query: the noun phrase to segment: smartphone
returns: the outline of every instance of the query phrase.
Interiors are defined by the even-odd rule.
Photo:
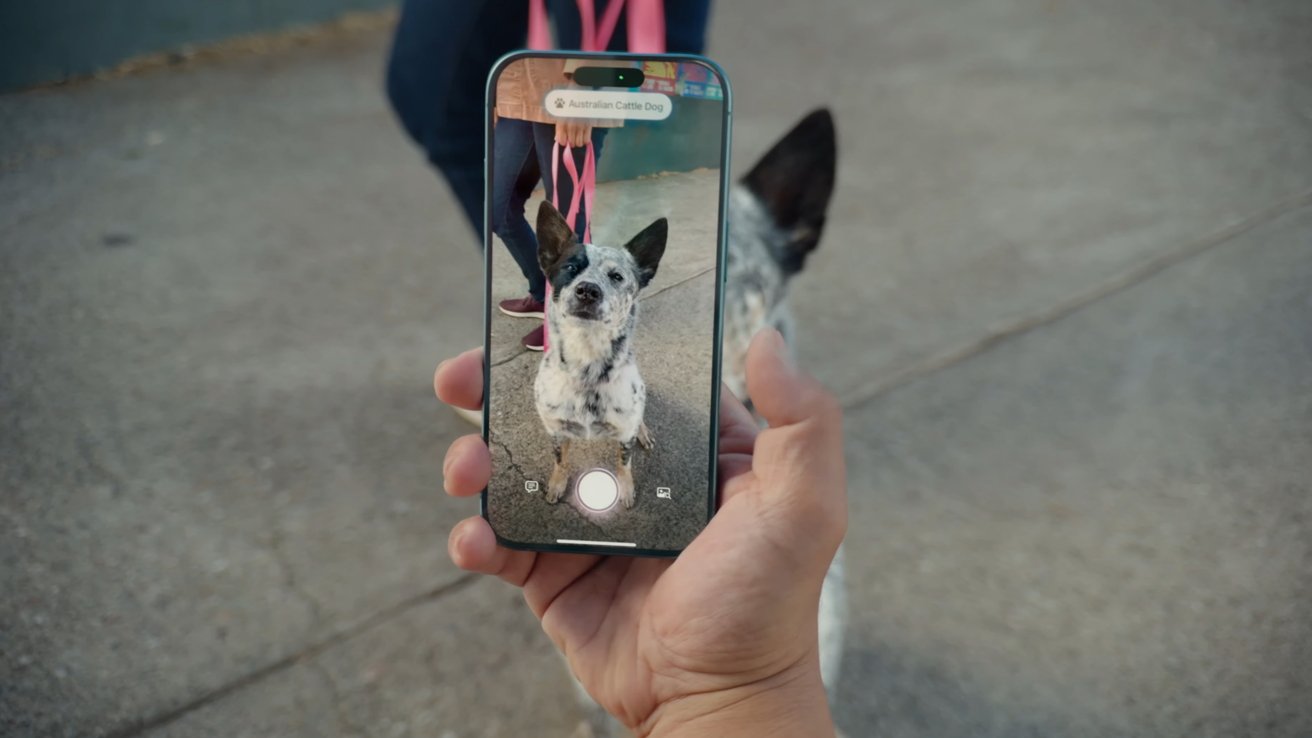
[[[516,549],[657,556],[675,556],[705,527],[715,510],[722,303],[726,252],[725,218],[731,115],[729,82],[720,67],[702,56],[515,52],[495,64],[487,85],[485,248],[485,359],[484,436],[492,453],[492,477],[482,499],[483,512],[501,544]]]

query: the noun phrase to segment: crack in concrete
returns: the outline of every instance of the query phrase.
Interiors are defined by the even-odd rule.
[[[283,586],[304,603],[310,612],[312,627],[316,627],[324,621],[324,615],[325,607],[320,599],[313,595],[301,585],[297,578],[294,568],[286,557],[282,530],[275,521],[273,525],[269,543],[269,549],[272,557],[279,567],[283,575],[282,580]]]
[[[326,667],[317,660],[310,660],[305,664],[308,669],[320,676],[327,686],[339,724],[339,728],[346,736],[362,736],[367,734],[363,727],[356,724],[350,719],[343,703],[342,692],[336,679]]]
[[[1191,260],[1277,218],[1312,204],[1312,191],[1306,191],[1268,207],[1225,228],[1186,244],[1179,248],[1141,263],[1083,293],[1013,322],[966,344],[912,362],[908,365],[877,374],[871,379],[842,394],[840,401],[843,407],[850,410],[860,407],[898,388],[932,375],[982,354],[1009,340],[1058,322],[1102,301],[1147,281],[1163,271]]]
[[[74,445],[87,470],[109,484],[111,496],[116,499],[120,497],[126,488],[126,484],[120,475],[112,470],[98,458],[93,448],[93,443],[88,436],[92,431],[84,426],[78,434]]]
[[[712,266],[695,273],[668,285],[662,287],[653,291],[650,291],[640,296],[639,300],[649,300],[677,287],[714,271],[714,267]]]
[[[491,367],[496,367],[501,366],[530,353],[527,349],[521,349],[521,350],[503,359],[497,361],[490,364]]]
[[[503,450],[507,457],[509,465],[517,472],[522,479],[529,479],[528,474],[514,461],[514,455],[506,444],[496,439],[489,437],[489,442],[493,443]]]
[[[165,726],[195,711],[321,654],[330,649],[348,642],[389,622],[396,617],[416,607],[460,591],[482,578],[476,574],[465,574],[457,578],[402,600],[335,631],[330,635],[295,652],[219,686],[204,694],[177,707],[155,715],[133,720],[99,734],[103,738],[132,738]]]

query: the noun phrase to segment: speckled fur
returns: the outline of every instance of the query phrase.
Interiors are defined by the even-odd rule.
[[[788,278],[772,255],[774,249],[783,243],[786,236],[774,223],[760,200],[744,185],[736,185],[731,189],[728,205],[728,255],[724,302],[724,318],[722,338],[722,378],[726,386],[739,398],[747,398],[745,364],[747,349],[753,336],[762,328],[775,327],[788,339],[793,335],[792,316],[785,299]]]

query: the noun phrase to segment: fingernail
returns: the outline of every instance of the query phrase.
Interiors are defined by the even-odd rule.
[[[448,452],[444,458],[442,468],[443,484],[444,490],[449,486],[445,483],[449,477],[449,469],[451,462],[451,456],[448,449]]]
[[[780,361],[790,370],[796,370],[796,365],[792,353],[781,332],[776,329],[771,328],[773,348]]]
[[[453,532],[449,544],[449,556],[458,564],[458,557],[460,556],[461,544],[466,535],[462,526],[458,526]]]

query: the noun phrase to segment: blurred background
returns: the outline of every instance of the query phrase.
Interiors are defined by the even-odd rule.
[[[735,83],[734,161],[739,173],[812,106],[832,106],[839,126],[839,181],[824,241],[793,289],[802,361],[844,400],[850,472],[849,625],[834,714],[848,736],[1312,736],[1312,6],[1300,0],[1024,0],[761,3],[722,0],[713,7],[709,50]],[[481,258],[459,207],[390,114],[382,74],[396,11],[378,0],[284,0],[274,3],[61,2],[0,7],[0,504],[0,734],[7,736],[569,736],[581,718],[565,669],[512,589],[457,572],[445,557],[446,530],[477,507],[440,494],[440,453],[467,426],[431,396],[432,366],[480,340]]]

